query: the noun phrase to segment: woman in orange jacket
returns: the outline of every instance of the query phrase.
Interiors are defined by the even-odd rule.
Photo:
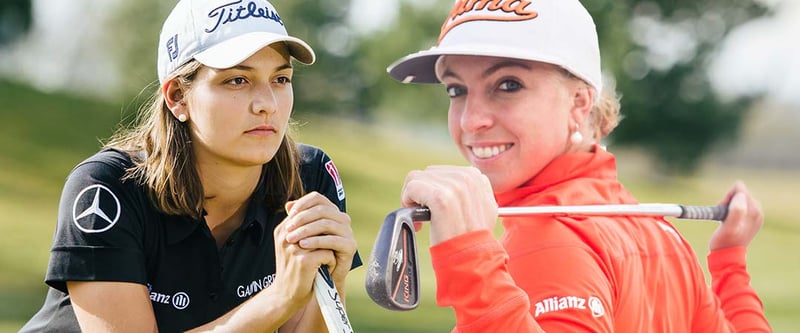
[[[599,143],[618,125],[619,103],[612,89],[603,89],[597,35],[592,18],[578,0],[541,0],[537,1],[458,1],[444,24],[436,47],[403,58],[388,68],[391,76],[402,82],[443,83],[451,100],[448,114],[450,135],[472,167],[436,166],[408,173],[402,193],[403,206],[427,205],[431,210],[430,250],[437,281],[437,302],[455,309],[457,332],[697,332],[770,331],[761,302],[750,284],[745,262],[746,248],[763,224],[762,209],[743,184],[737,182],[721,202],[729,207],[729,215],[711,237],[708,267],[713,282],[709,288],[695,252],[672,224],[663,218],[626,216],[598,217],[543,216],[504,218],[505,235],[498,241],[493,236],[498,206],[634,204],[638,201],[618,182],[615,157]]]

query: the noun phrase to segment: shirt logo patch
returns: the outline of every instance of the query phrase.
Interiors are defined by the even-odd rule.
[[[121,210],[120,201],[112,191],[103,185],[95,184],[86,187],[78,194],[73,205],[73,222],[78,229],[86,233],[98,233],[106,231],[113,227],[119,219]]]
[[[236,288],[236,292],[237,296],[241,298],[245,298],[249,297],[270,286],[274,282],[275,278],[275,274],[271,274],[263,277],[262,279],[252,281],[247,284],[240,285]]]
[[[598,318],[598,317],[602,317],[605,313],[604,307],[601,300],[595,296],[591,296],[588,301],[588,305],[590,310],[591,310],[593,317]]]
[[[605,312],[602,302],[598,297],[592,296],[588,297],[588,305],[586,298],[574,296],[566,296],[562,297],[558,296],[554,296],[535,303],[535,312],[534,317],[551,312],[560,311],[569,309],[584,310],[590,310],[593,317],[597,318],[603,316]]]
[[[188,295],[184,292],[179,292],[175,294],[174,294],[172,298],[172,304],[176,309],[181,310],[187,308],[190,303],[190,299]]]
[[[342,182],[340,176],[336,167],[332,161],[325,162],[325,167],[329,174],[332,178],[335,184],[337,192],[338,198],[340,201],[345,199],[345,195]]]
[[[178,292],[172,295],[165,294],[153,291],[152,290],[152,286],[148,283],[148,289],[150,294],[150,298],[151,302],[169,305],[171,304],[175,309],[181,310],[185,309],[189,306],[190,302],[190,298],[187,293],[183,292]]]

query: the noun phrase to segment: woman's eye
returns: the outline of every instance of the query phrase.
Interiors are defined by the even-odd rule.
[[[519,90],[523,87],[522,86],[519,82],[512,80],[506,80],[502,82],[501,82],[498,88],[503,91],[511,92]]]
[[[276,83],[283,84],[287,84],[291,83],[291,78],[286,76],[280,76],[282,77],[277,77],[275,80]]]
[[[248,82],[244,77],[235,77],[225,82],[228,84],[229,84],[237,86],[245,84]]]
[[[451,85],[446,87],[446,90],[449,97],[454,98],[462,95],[466,93],[466,89],[460,86]]]

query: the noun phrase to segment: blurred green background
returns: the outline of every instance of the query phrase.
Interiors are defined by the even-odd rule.
[[[744,181],[765,207],[766,225],[749,249],[748,266],[775,332],[795,332],[800,325],[800,258],[800,225],[790,207],[797,203],[800,184],[800,158],[797,153],[800,108],[756,88],[735,94],[715,91],[711,79],[697,73],[711,72],[726,36],[735,35],[736,28],[760,17],[782,17],[779,11],[758,1],[586,1],[597,21],[607,74],[622,93],[624,119],[608,146],[618,157],[621,180],[643,202],[670,202],[690,204],[715,204],[738,178]],[[113,130],[131,119],[144,87],[155,79],[155,41],[162,20],[174,2],[152,0],[95,2],[74,0],[51,14],[43,13],[45,1],[7,0],[0,7],[0,212],[0,332],[15,332],[41,306],[45,291],[43,280],[53,234],[61,185],[73,166],[96,151]],[[317,65],[299,68],[295,77],[297,136],[300,141],[320,146],[333,157],[343,179],[361,256],[368,259],[378,229],[387,213],[399,207],[399,191],[406,172],[433,164],[464,164],[449,142],[444,121],[447,100],[440,86],[404,86],[388,79],[384,68],[396,58],[431,45],[452,1],[314,1],[274,1],[290,32],[310,42],[320,56]],[[418,310],[396,313],[376,306],[364,292],[364,268],[353,270],[348,282],[348,312],[356,332],[445,332],[453,326],[452,311],[434,304],[434,278],[426,252],[427,234],[419,233],[423,300]],[[692,25],[699,36],[692,51],[674,59],[666,66],[652,57],[659,55],[642,27],[663,27],[658,37],[668,37],[671,28]],[[674,220],[703,261],[715,223]],[[364,17],[353,19],[354,12],[377,16],[380,25],[365,28]],[[57,37],[65,30],[69,39]]]

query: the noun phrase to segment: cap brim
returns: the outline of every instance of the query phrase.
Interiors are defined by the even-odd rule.
[[[387,73],[394,79],[406,83],[440,83],[435,74],[435,64],[437,60],[443,53],[436,49],[433,49],[425,51],[421,51],[404,57],[394,62],[387,69]]]
[[[455,55],[488,56],[536,61],[554,64],[561,66],[564,61],[555,57],[551,57],[543,54],[533,56],[529,51],[512,48],[501,48],[496,45],[469,44],[456,47],[436,47],[409,55],[396,61],[387,68],[387,72],[393,79],[406,83],[440,83],[435,72],[435,66],[439,57],[445,55]]]
[[[290,55],[301,63],[309,65],[314,63],[315,59],[315,55],[313,49],[305,42],[297,38],[289,36],[265,32],[253,32],[244,34],[217,44],[195,55],[194,58],[204,65],[214,68],[229,68],[239,64],[263,48],[274,43],[283,42],[288,46]]]
[[[393,79],[406,83],[438,83],[440,82],[436,76],[435,71],[436,62],[440,56],[447,55],[496,56],[494,57],[512,58],[547,62],[551,62],[552,59],[540,58],[530,58],[530,52],[513,48],[503,48],[496,45],[470,44],[463,44],[455,47],[451,46],[440,47],[436,47],[409,55],[397,61],[388,67],[387,71]]]

